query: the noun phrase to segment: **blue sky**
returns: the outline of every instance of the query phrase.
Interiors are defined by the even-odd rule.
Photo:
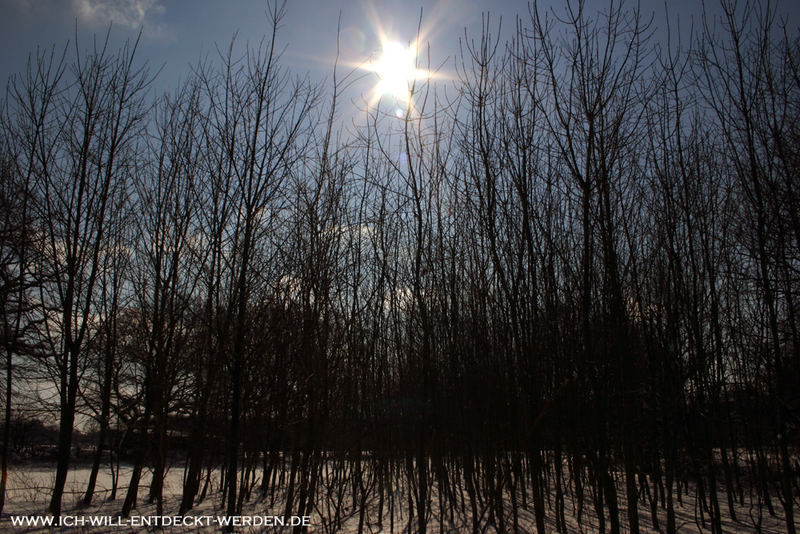
[[[119,43],[144,28],[139,57],[155,70],[163,66],[155,87],[167,89],[174,86],[203,55],[216,55],[216,46],[226,49],[235,33],[239,44],[257,44],[267,33],[266,2],[261,0],[0,0],[0,78],[6,80],[9,75],[24,69],[26,57],[38,47],[63,46],[68,41],[73,44],[76,31],[81,48],[88,48],[94,35],[104,36],[111,21],[113,42]],[[330,74],[336,49],[337,21],[341,13],[341,54],[343,62],[357,63],[379,54],[381,30],[393,39],[407,43],[415,37],[421,11],[425,42],[430,46],[431,63],[452,73],[453,59],[458,55],[458,40],[466,31],[473,36],[479,35],[482,14],[490,11],[495,24],[502,16],[504,28],[511,29],[516,15],[527,16],[527,3],[504,0],[491,2],[446,0],[416,1],[359,0],[347,1],[289,0],[278,38],[286,48],[283,63],[299,74],[309,72],[314,80]],[[665,5],[674,29],[678,20],[684,35],[693,22],[697,24],[703,6],[696,1],[641,0],[642,13],[653,16],[657,39],[662,39],[666,25]],[[796,36],[800,14],[800,2],[794,0],[776,3],[779,14],[788,18],[790,27]],[[563,1],[541,0],[540,9],[563,12]],[[609,2],[588,0],[588,9],[600,9],[608,6]],[[709,2],[709,12],[717,12],[717,2]],[[635,2],[626,2],[632,8]]]

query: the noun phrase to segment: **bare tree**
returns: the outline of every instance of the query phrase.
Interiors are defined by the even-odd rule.
[[[270,258],[270,252],[262,250],[267,235],[275,228],[281,208],[280,199],[281,188],[303,155],[302,145],[308,141],[308,121],[318,95],[307,80],[293,79],[288,71],[280,67],[280,52],[277,42],[277,30],[286,6],[274,4],[270,8],[271,35],[256,49],[248,48],[240,60],[233,57],[233,43],[219,72],[202,72],[201,77],[208,105],[210,138],[222,155],[220,184],[230,200],[231,217],[223,231],[227,250],[223,270],[220,274],[228,291],[224,305],[231,334],[230,359],[227,363],[230,379],[229,431],[227,442],[226,494],[228,515],[235,515],[238,509],[237,486],[243,407],[242,393],[248,349],[246,345],[250,322],[249,316],[255,278],[260,275],[254,270],[254,261],[263,254]]]
[[[41,301],[46,305],[48,342],[54,355],[53,368],[59,392],[59,432],[57,473],[49,510],[56,516],[60,514],[62,496],[68,470],[80,377],[86,361],[85,349],[97,316],[93,305],[98,277],[101,271],[100,258],[106,243],[106,228],[112,199],[125,190],[127,160],[132,151],[144,113],[144,95],[149,80],[145,72],[134,65],[136,43],[127,45],[115,55],[107,51],[107,40],[85,56],[76,48],[76,58],[68,71],[72,78],[54,77],[42,94],[50,94],[46,108],[30,109],[35,117],[38,110],[51,133],[50,144],[36,149],[33,188],[37,201],[35,212],[42,225],[44,248],[42,255],[42,270],[51,282],[41,288]]]

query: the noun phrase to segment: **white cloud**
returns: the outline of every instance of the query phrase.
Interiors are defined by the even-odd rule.
[[[165,9],[160,0],[73,0],[73,7],[79,20],[89,25],[104,26],[110,23],[121,26],[136,29],[143,27],[145,35],[152,37],[165,38],[166,34],[165,29],[152,18],[164,13]]]

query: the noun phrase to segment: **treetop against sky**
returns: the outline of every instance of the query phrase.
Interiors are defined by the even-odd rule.
[[[287,3],[278,33],[283,64],[299,74],[308,72],[313,81],[330,77],[337,53],[337,33],[340,69],[365,73],[353,85],[353,98],[372,101],[387,93],[403,101],[402,88],[404,81],[427,74],[428,67],[442,78],[454,77],[460,44],[481,34],[485,14],[490,13],[489,26],[496,33],[500,27],[501,42],[514,31],[516,17],[528,20],[530,4],[511,0],[478,1],[430,0],[403,2],[384,0],[325,1],[293,0]],[[204,56],[214,59],[220,51],[224,53],[235,36],[237,46],[255,47],[271,33],[268,11],[272,2],[249,0],[230,2],[207,0],[0,0],[0,79],[23,71],[29,54],[42,47],[74,45],[76,35],[80,49],[90,49],[94,35],[99,39],[111,28],[112,46],[143,33],[137,58],[160,72],[153,87],[160,89],[174,88]],[[666,47],[667,27],[671,28],[671,46],[677,46],[677,35],[685,37],[702,24],[703,4],[694,0],[665,1],[642,0],[638,3],[644,22],[651,19],[654,42]],[[790,30],[800,25],[800,2],[776,2],[773,8],[777,17],[786,21]],[[539,11],[551,17],[565,17],[566,5],[558,0],[538,1]],[[588,13],[597,13],[621,2],[592,1],[584,5]],[[705,9],[711,18],[718,17],[721,10],[717,2],[708,2]],[[622,2],[625,9],[635,9],[637,2]],[[414,59],[427,70],[414,70]]]

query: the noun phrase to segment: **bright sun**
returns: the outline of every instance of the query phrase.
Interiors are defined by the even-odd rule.
[[[417,51],[415,44],[407,47],[396,41],[385,41],[380,59],[367,65],[367,69],[376,73],[380,80],[375,90],[376,99],[384,95],[391,95],[400,102],[409,103],[411,95],[411,87],[415,79],[427,76],[427,71],[416,69],[416,62]]]

